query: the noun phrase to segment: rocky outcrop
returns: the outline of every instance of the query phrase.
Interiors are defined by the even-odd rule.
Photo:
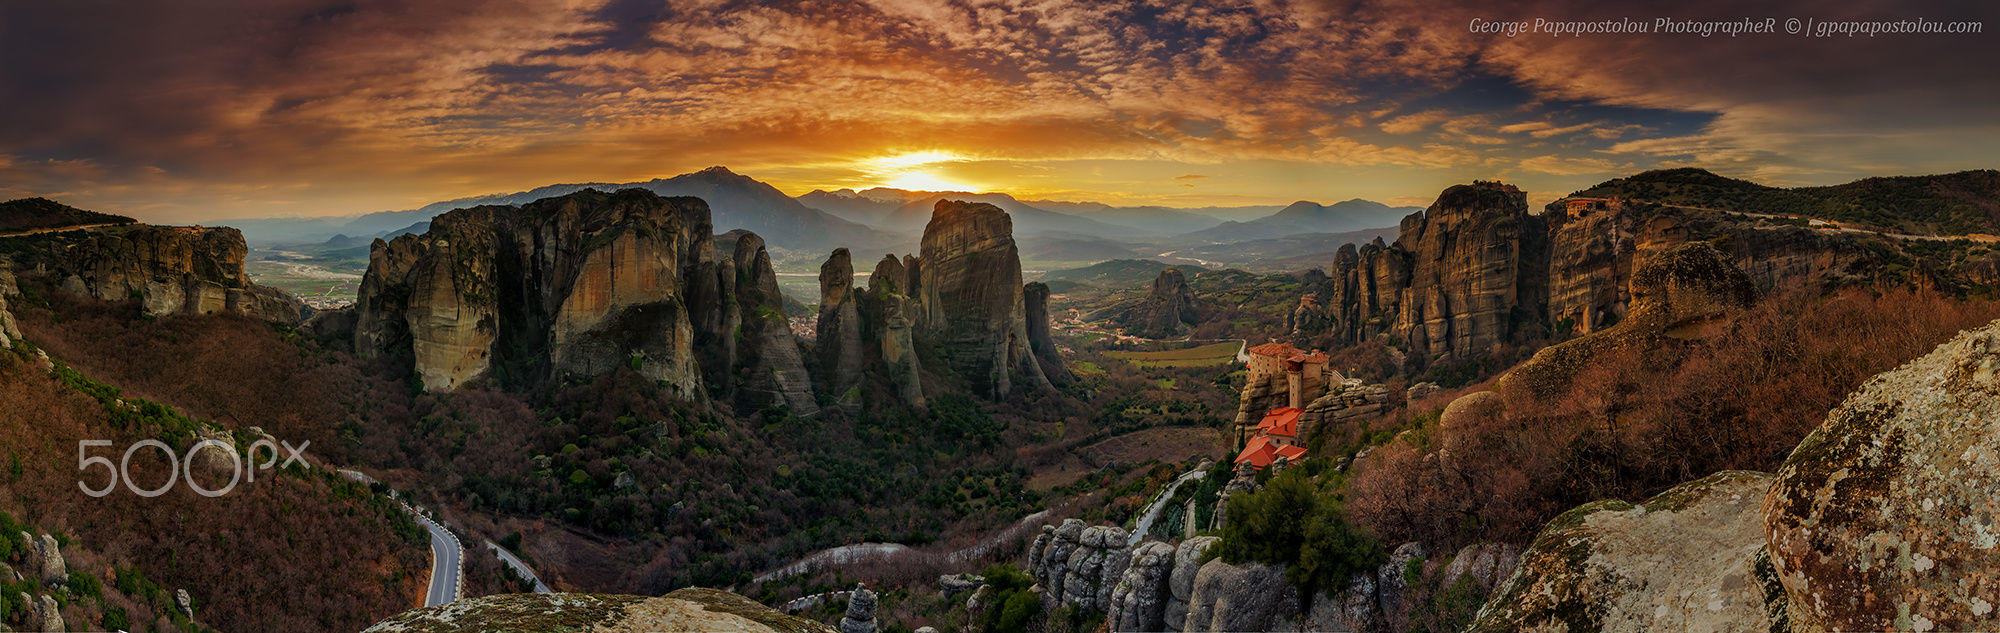
[[[146,314],[154,316],[218,314],[236,314],[285,323],[298,323],[305,317],[305,306],[295,298],[277,289],[252,284],[243,267],[247,249],[241,233],[234,228],[125,225],[15,238],[28,246],[14,257],[13,266],[43,270],[61,288],[70,293],[106,301],[137,300]]]
[[[1519,562],[1521,551],[1517,546],[1501,543],[1478,543],[1462,547],[1444,568],[1441,573],[1439,587],[1451,588],[1463,579],[1482,589],[1490,591],[1509,578]]]
[[[487,206],[456,210],[436,217],[426,233],[375,241],[355,309],[354,346],[362,356],[407,356],[426,390],[450,390],[479,379],[496,378],[505,386],[526,386],[547,375],[594,376],[628,366],[689,400],[707,401],[711,390],[751,409],[782,405],[801,415],[817,410],[796,340],[789,334],[766,247],[753,233],[712,236],[707,206],[697,198],[664,198],[636,188],[610,193],[588,190],[517,206]]]
[[[1378,415],[1390,407],[1391,392],[1388,386],[1379,384],[1369,384],[1359,379],[1348,379],[1330,388],[1327,393],[1311,401],[1300,416],[1301,424],[1299,431],[1303,437],[1326,425],[1347,425],[1360,419]]]
[[[865,360],[858,298],[853,287],[854,272],[848,248],[838,248],[821,266],[819,275],[820,297],[816,347],[818,370],[822,385],[834,396],[841,397],[861,381]]]
[[[1295,312],[1291,323],[1297,334],[1351,344],[1382,333],[1399,339],[1418,362],[1470,358],[1483,353],[1497,343],[1514,339],[1525,325],[1516,313],[1518,306],[1539,306],[1547,300],[1547,230],[1538,216],[1528,214],[1523,191],[1494,181],[1447,188],[1427,210],[1403,219],[1399,239],[1392,245],[1371,244],[1359,249],[1341,248],[1326,279]]]
[[[60,605],[52,595],[43,594],[33,599],[23,592],[22,599],[28,613],[24,615],[24,624],[27,630],[49,633],[62,633],[66,631],[66,624],[60,612]]]
[[[1161,271],[1154,281],[1147,296],[1131,303],[1110,307],[1090,315],[1091,320],[1109,320],[1130,335],[1149,338],[1172,338],[1186,334],[1192,326],[1199,325],[1209,308],[1196,297],[1187,284],[1183,274],[1178,268],[1168,268]]]
[[[809,416],[818,414],[818,407],[797,341],[789,326],[784,310],[784,300],[764,241],[755,234],[746,233],[735,240],[734,255],[737,305],[741,308],[737,378],[732,385],[739,393],[738,401],[757,408],[785,406],[794,414]]]
[[[1175,562],[1175,547],[1155,540],[1142,543],[1132,552],[1130,563],[1115,587],[1108,605],[1106,622],[1111,631],[1167,631],[1166,611],[1171,593],[1169,585]]]
[[[383,620],[365,630],[369,633],[441,633],[465,631],[507,631],[523,633],[601,633],[647,631],[739,631],[747,633],[834,633],[835,629],[819,622],[780,613],[736,594],[710,589],[681,589],[659,597],[599,594],[509,594],[463,599],[450,604],[414,610]]]
[[[1552,521],[1520,557],[1518,568],[1479,612],[1470,631],[1771,631],[1784,606],[1785,593],[1777,587],[1761,554],[1765,543],[1759,506],[1774,477],[1761,473],[1727,471],[1675,487],[1639,505],[1616,501],[1601,501],[1578,507]]]
[[[1054,383],[1067,383],[1074,380],[1074,376],[1061,358],[1061,354],[1053,339],[1048,304],[1050,289],[1045,283],[1037,281],[1025,284],[1023,289],[1024,315],[1028,336],[1029,350],[1047,378]]]
[[[875,615],[877,603],[877,595],[863,586],[858,586],[850,592],[846,611],[839,624],[839,633],[873,633],[879,628]]]
[[[42,534],[38,537],[28,532],[20,532],[21,540],[26,546],[24,553],[24,564],[27,570],[45,583],[58,584],[65,583],[68,578],[68,570],[66,561],[61,552],[59,542],[51,535]]]
[[[1286,579],[1284,568],[1260,563],[1229,564],[1218,559],[1203,564],[1196,576],[1189,601],[1190,607],[1183,631],[1195,633],[1275,630],[1288,623],[1300,612],[1299,595],[1296,587]]]
[[[9,310],[7,296],[17,292],[13,275],[10,271],[0,268],[0,349],[11,347],[15,341],[21,340],[21,335],[16,319]]]
[[[1179,544],[1175,549],[1169,583],[1170,594],[1164,613],[1165,630],[1180,631],[1185,625],[1198,573],[1209,550],[1219,539],[1213,536],[1203,536],[1188,539]]]
[[[1441,359],[1461,359],[1484,353],[1492,343],[1545,332],[1558,338],[1602,332],[1629,317],[1639,299],[1637,276],[1652,258],[1692,243],[1709,242],[1761,292],[1790,287],[1818,287],[1884,282],[1930,286],[1952,293],[1997,277],[1994,259],[1973,253],[1938,263],[1929,250],[1910,247],[1914,243],[1870,234],[1823,231],[1708,211],[1618,200],[1574,209],[1552,203],[1541,214],[1529,215],[1517,189],[1496,183],[1476,183],[1448,188],[1428,210],[1405,219],[1395,242],[1342,247],[1323,274],[1308,275],[1305,292],[1289,321],[1294,338],[1338,347],[1377,339],[1409,351],[1413,370]]]
[[[1501,390],[1524,389],[1536,397],[1550,397],[1566,390],[1576,373],[1593,364],[1593,360],[1619,348],[1637,348],[1642,357],[1658,357],[1657,350],[1673,341],[1697,338],[1703,325],[1741,312],[1754,301],[1754,290],[1749,277],[1712,246],[1700,242],[1683,244],[1653,255],[1632,274],[1630,284],[1631,300],[1628,315],[1610,327],[1542,349],[1502,379]]]
[[[1059,526],[1046,526],[1029,548],[1029,575],[1036,579],[1045,606],[1069,605],[1084,609],[1104,610],[1133,558],[1127,547],[1127,534],[1120,528],[1104,526],[1088,526],[1079,519],[1067,519]]]
[[[885,381],[903,403],[917,407],[926,405],[918,346],[935,351],[946,367],[967,379],[980,395],[1002,398],[1021,386],[1047,387],[1071,377],[1049,332],[1046,286],[1038,283],[1022,284],[1018,253],[1011,236],[1011,220],[993,205],[940,201],[924,235],[922,257],[885,255],[877,264],[863,293],[853,288],[851,262],[846,249],[836,250],[822,266],[817,351],[819,380],[844,402],[870,375]]]
[[[885,255],[871,275],[869,291],[868,332],[876,338],[881,365],[903,404],[921,408],[927,404],[922,387],[921,367],[914,339],[911,314],[921,314],[921,307],[909,294],[910,275],[903,262],[890,255]]]
[[[1871,379],[1825,419],[1782,464],[1762,511],[1772,566],[1790,597],[1788,614],[1794,630],[1989,630],[2000,626],[2000,547],[2000,445],[1993,440],[2000,431],[2000,321],[1963,333],[1922,358]]]
[[[1019,254],[1012,236],[1012,221],[1006,213],[992,204],[939,200],[925,229],[921,247],[922,277],[917,290],[924,308],[919,329],[943,350],[946,362],[981,394],[999,399],[1013,392],[1017,384],[1030,388],[1051,386],[1029,349]]]
[[[1543,214],[1548,218],[1550,241],[1548,316],[1558,334],[1588,334],[1610,326],[1623,318],[1630,298],[1628,286],[1638,249],[1634,218],[1630,214],[1606,210],[1588,213],[1565,212]]]

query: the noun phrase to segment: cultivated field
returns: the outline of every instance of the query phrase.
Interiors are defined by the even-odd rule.
[[[1181,349],[1158,351],[1120,351],[1106,352],[1107,356],[1120,359],[1140,367],[1191,367],[1220,365],[1234,362],[1242,346],[1241,341],[1228,341]]]

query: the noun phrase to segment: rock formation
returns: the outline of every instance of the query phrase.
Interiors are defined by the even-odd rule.
[[[1572,630],[1631,631],[1771,631],[1785,599],[1760,556],[1764,542],[1759,506],[1772,480],[1771,474],[1726,471],[1673,488],[1637,506],[1616,500],[1591,503],[1564,513],[1543,530],[1520,559],[1518,570],[1480,611],[1470,631]]]
[[[450,390],[482,378],[497,378],[508,385],[526,385],[545,375],[596,376],[626,365],[689,400],[706,400],[711,390],[749,408],[783,405],[804,416],[816,411],[802,358],[787,326],[766,247],[753,233],[712,236],[707,205],[695,198],[663,198],[640,189],[610,193],[588,190],[518,206],[484,206],[452,211],[433,219],[429,231],[375,242],[356,306],[355,349],[364,356],[407,354],[427,391]]]
[[[1994,575],[2000,560],[2000,447],[1993,439],[2000,430],[2000,321],[1963,333],[1922,358],[1871,379],[1834,411],[1784,462],[1762,510],[1772,566],[1790,597],[1788,614],[1794,630],[1990,630],[2000,626],[2000,583]]]
[[[1525,389],[1537,397],[1549,397],[1566,390],[1575,374],[1612,349],[1635,347],[1646,357],[1658,357],[1657,350],[1671,341],[1698,337],[1702,325],[1737,313],[1749,307],[1755,295],[1749,277],[1709,244],[1698,242],[1682,244],[1653,255],[1633,273],[1629,284],[1631,297],[1628,315],[1615,324],[1592,333],[1542,349],[1503,379],[1500,389]]]
[[[818,320],[816,324],[818,368],[822,383],[829,393],[839,398],[860,382],[865,364],[858,296],[853,291],[854,274],[848,248],[835,249],[820,269],[819,279],[821,296]],[[871,278],[871,284],[880,283]]]
[[[51,594],[43,594],[33,601],[26,600],[26,594],[22,594],[26,606],[33,611],[27,622],[29,629],[45,633],[64,633],[66,629],[66,624],[60,613],[60,605]]]
[[[873,633],[878,629],[875,614],[877,603],[877,595],[863,586],[858,585],[849,595],[848,607],[839,625],[839,633]]]
[[[1054,383],[1069,383],[1075,378],[1062,359],[1052,335],[1048,303],[1050,290],[1045,283],[1037,281],[1024,284],[1024,312],[1028,336],[1029,350],[1047,378]]]
[[[1528,214],[1523,191],[1510,186],[1489,181],[1447,188],[1427,210],[1403,219],[1400,238],[1392,245],[1371,244],[1361,249],[1341,248],[1326,281],[1311,297],[1311,308],[1294,311],[1293,330],[1343,343],[1359,342],[1382,332],[1400,339],[1420,362],[1475,357],[1499,342],[1511,340],[1525,325],[1514,310],[1519,306],[1535,306],[1547,301],[1546,230],[1539,217]]]
[[[922,278],[917,290],[924,308],[920,330],[943,349],[946,362],[980,393],[996,399],[1010,394],[1018,381],[1031,388],[1051,385],[1029,349],[1020,261],[1008,214],[992,204],[939,200],[925,229],[921,245]]]
[[[1274,630],[1287,623],[1300,612],[1298,590],[1285,576],[1284,568],[1260,563],[1229,564],[1217,559],[1202,565],[1194,580],[1188,614],[1182,632],[1195,633]]]
[[[982,396],[1003,397],[1022,384],[1044,387],[1071,377],[1049,332],[1045,284],[1022,284],[1018,256],[1007,215],[993,205],[940,201],[924,236],[922,257],[885,255],[875,266],[865,292],[854,289],[850,256],[845,249],[836,250],[822,266],[816,366],[820,382],[845,403],[849,394],[871,375],[886,381],[903,403],[921,408],[925,403],[919,345],[936,350],[942,362],[969,381]]]
[[[1204,557],[1219,539],[1213,536],[1203,536],[1188,539],[1179,544],[1175,549],[1169,584],[1170,592],[1164,614],[1166,630],[1181,631],[1186,622],[1197,576]]]
[[[784,311],[784,300],[764,241],[755,234],[745,233],[736,240],[734,250],[736,302],[740,309],[737,377],[732,386],[740,393],[738,400],[754,407],[786,406],[793,414],[809,416],[819,413],[810,377],[806,370],[796,337],[791,330]]]
[[[1441,572],[1440,587],[1451,588],[1462,579],[1466,579],[1481,588],[1490,591],[1508,579],[1518,564],[1521,552],[1517,546],[1501,543],[1478,543],[1462,547]]]
[[[522,633],[608,633],[620,631],[739,631],[747,633],[834,633],[835,629],[819,622],[777,612],[741,596],[720,590],[688,588],[657,597],[599,594],[509,594],[463,599],[448,605],[412,610],[383,620],[366,629],[366,633],[440,633],[464,631],[506,631]]]
[[[1309,275],[1306,292],[1288,320],[1295,339],[1339,346],[1380,339],[1405,349],[1416,369],[1443,359],[1463,359],[1484,353],[1493,343],[1544,332],[1560,337],[1600,332],[1627,318],[1639,298],[1633,282],[1649,260],[1689,243],[1709,242],[1760,291],[1803,285],[1827,286],[1884,281],[1932,285],[1948,291],[1995,276],[1993,259],[1970,256],[1939,264],[1894,239],[1858,233],[1836,233],[1728,217],[1711,212],[1621,201],[1577,209],[1551,203],[1542,214],[1528,215],[1519,190],[1496,183],[1476,183],[1448,188],[1428,210],[1404,219],[1397,240],[1340,248],[1324,275]]]
[[[303,303],[280,290],[252,284],[243,268],[247,248],[240,232],[232,228],[126,225],[15,238],[28,246],[13,257],[12,266],[43,270],[66,292],[106,301],[138,300],[146,314],[154,316],[234,313],[283,323],[298,323],[305,317]]]
[[[1186,334],[1191,327],[1199,324],[1208,310],[1207,306],[1197,298],[1187,284],[1183,274],[1178,268],[1168,268],[1161,271],[1154,281],[1146,297],[1130,303],[1110,307],[1090,315],[1091,320],[1107,319],[1123,328],[1126,333],[1144,338],[1172,338]]]
[[[1156,541],[1146,541],[1132,552],[1130,563],[1112,592],[1110,603],[1106,607],[1107,615],[1106,622],[1111,631],[1167,631],[1166,611],[1171,593],[1169,584],[1175,563],[1175,548],[1168,544]]]
[[[51,535],[36,536],[27,532],[21,532],[22,541],[26,547],[24,554],[24,564],[29,571],[45,583],[58,584],[65,583],[68,579],[68,567],[61,551],[59,542]]]
[[[1069,605],[1084,609],[1105,610],[1133,557],[1127,546],[1127,535],[1120,527],[1088,526],[1079,519],[1067,519],[1059,526],[1044,526],[1042,534],[1030,545],[1028,571],[1041,589],[1043,602],[1046,606]]]
[[[16,319],[8,309],[7,296],[17,292],[12,273],[0,267],[0,349],[11,347],[15,341],[21,340],[21,335]]]
[[[1773,475],[1728,471],[1675,487],[1638,506],[1614,500],[1583,505],[1553,520],[1520,557],[1519,568],[1480,611],[1472,631],[1557,630],[1649,631],[1654,630],[1890,630],[1937,631],[1990,629],[2000,622],[1991,570],[2000,567],[1992,525],[1999,521],[2000,457],[1988,439],[2000,428],[2000,320],[1956,337],[1924,357],[1873,378],[1829,415]]]
[[[1387,385],[1368,384],[1359,379],[1348,379],[1330,388],[1327,393],[1311,401],[1304,409],[1299,430],[1302,436],[1307,436],[1324,425],[1345,425],[1359,418],[1377,415],[1389,407],[1391,392]]]

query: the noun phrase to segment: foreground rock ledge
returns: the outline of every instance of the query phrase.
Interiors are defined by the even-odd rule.
[[[553,594],[508,594],[470,599],[406,612],[373,625],[365,633],[475,633],[500,631],[526,633],[597,633],[671,631],[737,631],[753,633],[833,633],[833,628],[818,622],[780,613],[744,597],[725,591],[689,588],[653,598],[629,595],[561,593]]]
[[[1521,557],[1518,569],[1479,613],[1471,632],[1532,631],[1770,631],[1785,596],[1771,579],[1765,559],[1760,506],[1774,476],[1746,471],[1725,471],[1672,488],[1640,505],[1615,500],[1599,501],[1573,509],[1550,523]]]
[[[1790,618],[1794,631],[1854,630],[1956,631],[2000,628],[2000,320],[1959,335],[1922,358],[1873,378],[1838,408],[1788,457],[1764,506],[1772,562],[1790,596]]]

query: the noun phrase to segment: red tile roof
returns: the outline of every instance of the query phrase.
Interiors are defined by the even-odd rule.
[[[1276,458],[1276,452],[1267,438],[1259,436],[1251,439],[1233,463],[1242,464],[1248,462],[1253,468],[1261,469],[1270,465]]]
[[[1251,439],[1234,463],[1240,464],[1248,463],[1255,469],[1261,469],[1282,461],[1296,461],[1303,458],[1307,452],[1305,448],[1298,446],[1280,446],[1272,443],[1265,437],[1259,436]]]
[[[1260,434],[1290,437],[1298,437],[1298,421],[1304,410],[1290,406],[1272,410],[1263,417],[1257,427]]]
[[[1287,358],[1297,351],[1290,343],[1272,342],[1253,347],[1249,349],[1249,353],[1278,358]]]

